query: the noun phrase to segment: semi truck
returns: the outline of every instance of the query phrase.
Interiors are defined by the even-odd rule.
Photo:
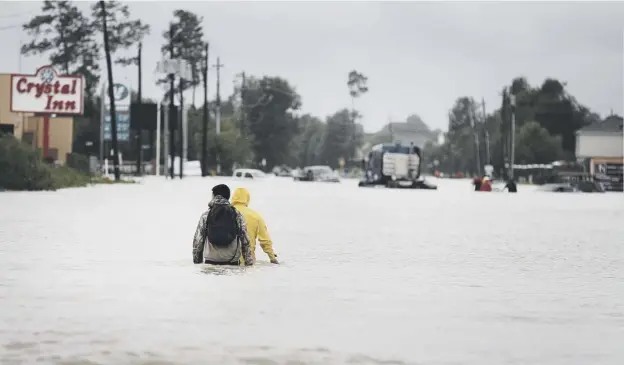
[[[365,187],[384,186],[390,188],[431,189],[437,189],[437,186],[430,183],[421,178],[421,162],[422,152],[420,148],[412,145],[408,146],[398,144],[384,143],[373,146],[369,154],[363,161],[364,179],[359,182],[359,187]]]

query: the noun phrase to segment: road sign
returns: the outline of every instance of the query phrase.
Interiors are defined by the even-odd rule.
[[[125,110],[123,111],[130,109],[131,99],[131,94],[129,85],[124,83],[113,83],[113,95],[115,103],[115,107],[116,111]],[[104,97],[105,103],[107,110],[107,115],[109,112],[110,104],[108,94],[108,86],[106,86],[104,90]]]
[[[130,141],[130,115],[129,111],[116,111],[117,138],[118,141]],[[110,141],[112,138],[111,127],[111,123],[110,112],[107,112],[105,117],[104,126],[104,140]]]
[[[162,58],[157,64],[156,70],[158,73],[169,74],[173,74],[182,78],[188,80],[192,79],[191,67],[187,61],[183,59],[176,59]]]

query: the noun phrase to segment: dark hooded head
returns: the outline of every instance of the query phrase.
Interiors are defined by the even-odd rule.
[[[218,196],[220,196],[228,200],[230,199],[230,190],[228,186],[224,184],[220,184],[213,187],[212,190],[213,197]]]

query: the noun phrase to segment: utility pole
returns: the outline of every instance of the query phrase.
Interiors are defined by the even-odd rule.
[[[176,124],[175,99],[175,86],[174,84],[175,76],[172,72],[169,76],[170,81],[169,106],[168,110],[169,114],[169,133],[170,143],[169,147],[170,157],[170,169],[169,171],[171,179],[174,179],[174,168],[175,146],[175,128]],[[170,42],[169,49],[172,62],[174,58],[173,33],[173,24],[170,24],[169,34]]]
[[[113,152],[114,156],[113,155],[114,174],[116,182],[120,180],[119,158],[118,149],[116,115],[114,96],[114,88],[112,68],[112,63],[110,53],[106,15],[107,15],[104,1],[100,1],[99,3],[102,12],[103,30],[104,44],[108,78],[108,95],[110,102],[111,124],[111,132]],[[105,103],[103,99],[101,103]]]
[[[476,119],[475,106],[473,103],[471,106],[471,113],[472,125],[475,143],[476,149],[475,147],[476,155],[476,171],[478,176],[481,176],[481,167],[480,152],[480,148],[478,128],[478,124]]]
[[[203,83],[204,95],[203,116],[202,151],[201,168],[203,177],[208,176],[207,167],[207,136],[209,120],[208,101],[208,78],[209,56],[209,44],[210,43],[206,42],[205,47],[205,55],[203,71]]]
[[[220,131],[221,115],[220,106],[221,108],[220,91],[220,70],[224,65],[220,63],[220,59],[218,56],[217,60],[217,64],[213,66],[217,69],[217,84],[216,107],[216,130],[217,140],[219,140]],[[217,174],[221,174],[221,169],[219,151],[220,145],[218,142],[217,147]]]
[[[486,108],[484,98],[482,98],[482,103],[483,123],[485,131],[486,147],[486,164],[491,165],[490,144],[489,130],[487,124],[487,119]]]
[[[514,180],[514,173],[515,153],[515,123],[516,125],[515,116],[516,97],[514,94],[510,94],[511,114],[511,147],[510,170],[510,178]]]
[[[142,156],[142,127],[141,123],[135,123],[138,127],[135,132],[136,134],[137,154],[136,161],[136,172],[137,176],[141,176]],[[139,43],[138,48],[137,60],[138,70],[138,87],[137,94],[138,104],[141,105],[142,103],[142,86],[141,63],[141,57],[142,45],[143,44]]]
[[[242,136],[245,137],[247,132],[246,129],[246,108],[245,104],[246,86],[246,75],[244,71],[242,73],[241,94],[241,124],[240,128]]]
[[[507,88],[504,88],[502,92],[501,119],[501,144],[502,170],[503,179],[506,180],[508,179],[509,165],[508,167],[509,145],[509,127],[508,123],[509,117],[509,101]]]
[[[179,156],[179,169],[180,167],[179,176],[181,180],[183,177],[183,167],[184,161],[183,161],[185,145],[184,140],[185,142],[185,137],[184,133],[186,132],[184,126],[185,113],[184,110],[184,97],[183,93],[184,89],[184,79],[181,75],[180,78],[179,84],[180,90],[180,103],[179,120],[178,124],[180,133],[179,132],[180,137]],[[183,73],[180,74],[183,75]]]

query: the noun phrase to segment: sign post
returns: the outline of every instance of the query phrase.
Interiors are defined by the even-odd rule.
[[[117,130],[117,140],[125,142],[130,141],[130,104],[131,98],[130,87],[125,83],[117,83],[113,84],[116,114]],[[100,160],[103,160],[104,142],[112,140],[110,107],[106,92],[108,86],[105,83],[102,87],[101,101],[102,99],[101,108],[100,138],[101,136]]]
[[[82,76],[70,75],[59,75],[51,65],[41,66],[33,75],[21,74],[12,74],[10,98],[11,112],[34,113],[43,116],[43,157],[48,157],[49,144],[50,114],[73,115],[82,115],[84,111],[84,81]]]
[[[178,126],[180,127],[182,149],[180,149],[180,177],[182,177],[183,165],[185,158],[185,148],[187,140],[186,117],[186,113],[182,110],[183,104],[181,103],[180,113],[181,119],[175,113],[175,103],[173,95],[170,94],[170,100],[166,110],[172,111],[165,116],[165,124],[169,124],[169,128],[165,127],[164,133],[169,135],[169,146],[165,140],[165,162],[169,151],[170,163],[165,163],[165,167],[169,167],[170,175],[172,179],[174,176],[174,162],[175,158],[174,137],[174,133]],[[170,93],[174,92],[173,87],[174,77],[176,76],[186,80],[192,80],[192,75],[191,68],[187,61],[183,59],[176,59],[163,57],[157,64],[155,73],[166,74],[170,77],[171,85]]]

